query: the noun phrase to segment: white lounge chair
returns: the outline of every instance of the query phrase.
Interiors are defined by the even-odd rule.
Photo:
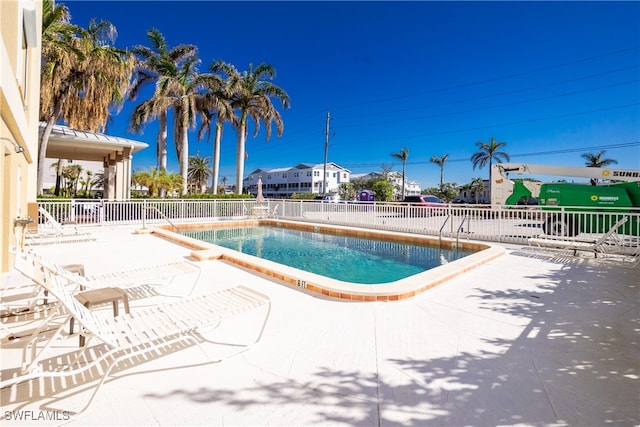
[[[231,346],[240,349],[225,357],[240,353],[259,341],[264,331],[270,312],[270,301],[267,296],[245,287],[240,286],[201,296],[182,299],[174,303],[141,308],[116,317],[101,316],[83,306],[74,296],[73,292],[66,282],[47,261],[35,256],[33,260],[42,274],[41,284],[59,303],[60,310],[52,310],[51,314],[32,335],[25,345],[23,355],[23,369],[19,375],[9,379],[3,378],[0,388],[15,386],[21,382],[48,377],[67,377],[90,372],[101,372],[99,381],[85,406],[76,413],[82,412],[89,406],[114,367],[124,360],[128,367],[153,358],[154,354],[182,349],[194,344],[201,348],[206,357],[213,362],[221,360],[212,358],[201,346],[206,343]],[[256,338],[244,344],[214,342],[206,339],[201,333],[202,329],[207,330],[216,326],[226,319],[255,309],[263,309],[265,313],[262,323],[257,330]],[[81,325],[82,334],[89,340],[94,340],[107,347],[105,351],[92,351],[85,353],[91,347],[87,345],[72,361],[63,366],[54,366],[70,358],[57,357],[54,363],[45,363],[43,357],[56,339],[63,338],[64,325],[71,316]],[[43,349],[37,349],[39,335],[45,329],[51,331],[55,319],[60,323],[45,342]],[[96,371],[88,371],[96,367]]]
[[[29,245],[38,244],[55,244],[63,242],[77,242],[82,241],[95,240],[95,236],[90,233],[85,231],[81,231],[75,223],[67,223],[63,224],[56,220],[47,210],[41,206],[37,209],[42,220],[38,224],[38,228],[37,232],[27,232],[25,235],[25,243]]]
[[[550,236],[537,237],[528,239],[528,244],[540,247],[572,251],[574,256],[579,251],[593,252],[596,258],[599,254],[604,254],[611,253],[611,248],[619,245],[617,233],[619,228],[625,224],[629,220],[629,216],[624,216],[611,226],[607,232],[597,238],[591,239],[573,238]]]
[[[186,260],[148,266],[142,266],[137,268],[98,274],[94,275],[86,275],[86,281],[85,286],[89,288],[112,286],[117,286],[123,288],[128,288],[143,285],[149,285],[160,295],[166,296],[181,297],[190,296],[199,280],[202,271],[200,267],[194,263]],[[191,283],[187,283],[183,278],[189,275]]]

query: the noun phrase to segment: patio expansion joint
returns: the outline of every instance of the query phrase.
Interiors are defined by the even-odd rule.
[[[531,352],[529,350],[528,354],[532,365],[543,390],[546,398],[553,412],[555,418],[559,421],[560,419],[558,412],[554,404],[544,381],[539,370]]]

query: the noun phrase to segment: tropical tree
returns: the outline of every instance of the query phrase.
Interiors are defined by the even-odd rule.
[[[450,154],[446,154],[441,157],[441,158],[437,156],[432,156],[430,160],[433,163],[437,164],[440,168],[440,184],[441,188],[443,186],[444,166],[444,165],[447,160]]]
[[[63,175],[67,183],[67,189],[69,197],[76,197],[77,195],[78,184],[83,168],[80,164],[72,164],[65,167],[63,171]]]
[[[198,133],[198,138],[202,139],[205,132],[210,134],[211,123],[215,121],[215,133],[212,154],[213,161],[212,168],[212,193],[216,193],[219,173],[220,153],[220,149],[223,131],[225,122],[235,123],[237,119],[230,103],[231,97],[235,90],[233,86],[238,81],[229,79],[225,80],[221,77],[215,74],[222,66],[215,65],[220,61],[216,61],[210,66],[212,73],[207,79],[207,88],[202,98],[203,103],[205,108],[202,114],[202,124]],[[230,67],[227,63],[224,67]]]
[[[79,182],[81,186],[84,198],[85,197],[90,197],[90,189],[93,176],[93,172],[90,170],[85,170],[85,176],[84,178],[80,178]]]
[[[149,171],[141,172],[137,172],[132,175],[132,184],[140,186],[147,187],[149,197],[158,197],[161,190],[167,193],[171,193],[176,190],[182,191],[182,186],[183,180],[181,175],[177,174],[169,174],[165,171],[159,171],[156,169],[150,169]]]
[[[208,80],[208,76],[198,74],[197,65],[201,61],[194,56],[185,60],[179,71],[178,78],[173,81],[168,93],[173,100],[172,104],[174,120],[174,139],[177,157],[178,157],[180,174],[183,178],[182,191],[182,195],[186,194],[188,178],[188,131],[196,126],[196,120],[197,116],[202,114],[206,107],[202,103],[202,95],[200,91],[205,88]]]
[[[476,203],[478,203],[480,194],[484,189],[484,183],[482,178],[478,177],[477,177],[473,179],[472,180],[469,186],[469,189],[474,192],[475,200]]]
[[[605,151],[601,150],[598,154],[589,153],[585,153],[580,156],[586,160],[585,165],[588,167],[594,167],[599,168],[618,163],[617,160],[605,158],[603,158]],[[597,185],[597,180],[595,177],[590,180],[592,185]]]
[[[341,183],[338,189],[338,195],[339,193],[341,199],[344,200],[350,200],[355,197],[356,193],[355,187],[354,187],[353,183]]]
[[[54,6],[53,1],[47,0],[43,4],[42,56],[41,88],[40,93],[40,120],[46,123],[39,141],[37,175],[37,192],[42,193],[43,177],[47,146],[53,127],[60,119],[73,128],[95,132],[103,131],[110,116],[112,107],[122,107],[134,67],[134,58],[129,52],[118,49],[112,45],[117,35],[116,28],[108,21],[91,21],[86,30],[70,24],[70,15],[64,6]]]
[[[266,79],[272,80],[275,76],[275,70],[272,65],[263,63],[259,65],[254,69],[252,64],[249,64],[249,70],[241,73],[233,66],[222,61],[216,61],[211,67],[212,72],[220,72],[227,76],[228,87],[231,92],[229,100],[232,108],[238,112],[238,118],[234,123],[237,130],[236,165],[236,192],[241,193],[244,173],[245,148],[248,126],[247,122],[249,118],[253,119],[255,127],[254,138],[259,134],[261,120],[265,125],[265,136],[268,141],[271,135],[272,122],[276,123],[277,136],[281,136],[284,130],[284,124],[280,114],[272,103],[272,97],[280,101],[283,108],[290,108],[290,98],[284,90]]]
[[[204,193],[206,191],[207,181],[212,173],[209,163],[209,157],[200,157],[198,152],[196,155],[189,157],[188,177],[190,183],[194,183],[197,187],[200,194]]]
[[[191,55],[185,56],[174,66],[166,64],[170,72],[162,67],[163,74],[159,76],[155,91],[152,97],[135,108],[131,118],[130,127],[134,129],[151,119],[156,117],[169,110],[173,110],[174,126],[174,142],[179,165],[180,174],[183,178],[182,189],[182,195],[186,194],[187,189],[188,159],[188,131],[196,126],[196,117],[202,114],[205,109],[202,100],[202,92],[212,77],[208,75],[200,75],[197,68],[200,62],[196,50]]]
[[[62,179],[62,174],[63,170],[66,165],[66,159],[60,159],[56,162],[52,163],[51,167],[56,170],[56,180],[54,192],[54,195],[59,196],[61,189],[63,185]]]
[[[228,180],[226,176],[223,176],[221,179],[222,186],[216,191],[219,193],[225,193],[226,189],[226,185]]]
[[[392,200],[393,196],[393,188],[391,184],[388,180],[384,179],[376,179],[372,184],[372,190],[375,194],[376,200],[381,201],[388,201]]]
[[[459,189],[456,183],[452,183],[448,182],[443,184],[436,187],[428,188],[424,188],[421,193],[426,194],[434,195],[446,202],[449,203],[459,194]]]
[[[491,174],[491,168],[494,160],[500,163],[504,160],[508,161],[510,158],[508,154],[500,150],[506,146],[506,142],[497,142],[492,135],[487,143],[480,141],[476,142],[476,145],[479,149],[479,151],[472,155],[471,160],[473,164],[473,170],[477,167],[482,168],[488,163],[490,172]]]
[[[402,197],[400,198],[404,198],[406,193],[406,184],[405,167],[409,154],[409,150],[406,148],[402,148],[400,152],[395,153],[391,153],[391,156],[400,160],[402,164]]]
[[[129,94],[129,100],[135,100],[143,88],[155,83],[155,90],[151,98],[140,104],[134,109],[130,121],[130,129],[139,133],[142,129],[142,125],[153,119],[158,119],[159,127],[156,142],[157,167],[159,171],[166,171],[167,163],[167,135],[168,131],[167,114],[172,105],[171,100],[166,97],[166,92],[172,80],[177,78],[182,62],[197,55],[197,49],[195,45],[183,44],[170,49],[167,44],[165,38],[159,30],[152,28],[147,31],[150,47],[139,45],[134,47],[132,51],[136,56],[137,60],[134,78]]]
[[[66,5],[54,6],[54,0],[43,0],[42,46],[42,69],[40,99],[40,120],[47,120],[47,126],[44,130],[39,143],[37,173],[37,191],[40,195],[43,189],[44,165],[46,157],[46,150],[51,131],[61,112],[62,104],[66,100],[69,83],[67,83],[70,65],[68,63],[74,55],[79,59],[84,59],[84,55],[78,50],[76,33],[80,32],[80,28],[70,23],[71,17]],[[56,164],[56,196],[60,191],[60,183],[63,164],[59,160]],[[65,82],[68,88],[61,88]]]
[[[586,160],[585,165],[588,167],[594,167],[598,168],[607,166],[613,164],[618,164],[617,160],[607,158],[603,158],[605,151],[601,150],[598,154],[589,153],[585,153],[580,156]]]

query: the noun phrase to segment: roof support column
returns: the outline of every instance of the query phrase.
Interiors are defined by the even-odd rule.
[[[116,194],[115,190],[116,182],[116,164],[115,153],[111,153],[104,159],[104,198],[108,200],[114,200]]]
[[[125,171],[124,173],[123,157],[122,153],[116,153],[115,162],[115,184],[114,182],[115,198],[117,200],[123,200],[126,182]]]

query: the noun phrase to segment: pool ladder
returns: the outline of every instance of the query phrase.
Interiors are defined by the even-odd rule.
[[[460,246],[459,245],[459,236],[461,231],[464,224],[467,219],[467,215],[465,215],[459,225],[456,231],[456,247]],[[440,228],[439,233],[439,239],[440,247],[442,244],[442,236],[443,230],[447,223],[451,217],[451,214],[448,214],[447,217]]]

